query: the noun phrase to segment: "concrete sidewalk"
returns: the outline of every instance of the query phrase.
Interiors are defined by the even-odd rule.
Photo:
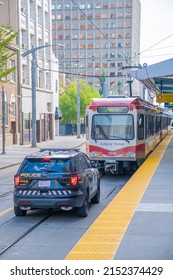
[[[86,142],[82,135],[80,139],[79,137],[78,139],[76,135],[74,136],[56,136],[54,140],[47,141],[39,143],[38,143],[36,148],[31,148],[31,144],[23,145],[15,145],[9,146],[5,148],[5,154],[2,154],[2,147],[0,150],[0,170],[17,164],[21,163],[25,156],[39,150],[41,148],[72,148],[79,147]]]

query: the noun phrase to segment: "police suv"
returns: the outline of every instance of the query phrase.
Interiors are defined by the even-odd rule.
[[[64,209],[75,208],[78,216],[85,217],[88,215],[89,206],[89,202],[95,203],[99,203],[100,197],[100,177],[98,169],[92,166],[92,163],[85,153],[82,152],[77,149],[57,149],[52,148],[50,149],[42,149],[38,152],[32,154],[25,157],[14,177],[14,212],[16,216],[25,216],[28,210],[39,209],[60,209],[58,208]]]

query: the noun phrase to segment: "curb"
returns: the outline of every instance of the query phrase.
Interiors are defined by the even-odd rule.
[[[3,167],[0,167],[0,170],[3,170],[17,165],[21,164],[22,160],[19,162],[7,165]],[[73,148],[77,148],[81,146],[86,142],[84,140],[84,142],[78,145],[73,147]],[[24,159],[24,158],[23,157],[23,159]]]
[[[16,165],[18,165],[23,161],[19,162],[7,165],[3,167],[0,167],[0,171],[1,170],[15,166]]]

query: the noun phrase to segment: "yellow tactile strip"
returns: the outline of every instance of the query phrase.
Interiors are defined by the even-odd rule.
[[[157,147],[151,155],[147,159],[143,164],[124,186],[124,187],[112,201],[104,210],[82,237],[67,256],[65,260],[112,260],[124,235],[127,228],[134,214],[136,208],[144,193],[147,188],[150,181],[156,169],[159,164],[164,152],[172,137],[171,133],[164,138],[164,139]]]
[[[2,216],[7,213],[11,211],[13,208],[11,207],[7,209],[1,212],[0,211],[0,216]]]

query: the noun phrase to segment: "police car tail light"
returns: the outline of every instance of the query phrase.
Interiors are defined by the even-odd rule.
[[[19,186],[20,184],[20,176],[19,175],[15,175],[14,178],[14,182],[15,186]]]
[[[70,182],[72,186],[76,186],[78,184],[80,177],[80,175],[72,175],[70,179]]]

